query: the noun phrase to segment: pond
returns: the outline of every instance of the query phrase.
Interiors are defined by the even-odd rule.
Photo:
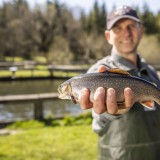
[[[42,93],[57,92],[57,88],[59,84],[66,80],[58,80],[48,79],[46,80],[37,80],[9,81],[1,81],[0,84],[0,95],[10,95],[25,94]],[[0,103],[0,123],[4,122],[8,122],[18,120],[29,119],[33,118],[34,114],[33,112],[34,106],[35,105],[31,102],[24,102],[10,103],[6,102],[8,103]],[[82,112],[82,111],[78,105],[73,104],[70,100],[65,100],[55,99],[53,100],[47,100],[43,101],[44,112],[44,116],[45,118],[50,117],[54,118],[61,117],[65,115],[76,115]]]

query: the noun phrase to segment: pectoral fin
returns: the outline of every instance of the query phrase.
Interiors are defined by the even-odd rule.
[[[71,95],[71,99],[74,104],[77,104],[77,102],[75,98],[73,98],[75,97]]]
[[[143,106],[149,109],[152,109],[154,106],[154,102],[152,101],[145,101],[141,103]]]

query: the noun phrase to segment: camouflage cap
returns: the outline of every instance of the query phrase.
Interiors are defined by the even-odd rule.
[[[134,20],[138,22],[141,22],[140,18],[138,16],[137,12],[129,6],[124,5],[119,7],[118,7],[112,10],[107,16],[107,29],[110,30],[115,24],[117,22],[121,19],[128,18]]]

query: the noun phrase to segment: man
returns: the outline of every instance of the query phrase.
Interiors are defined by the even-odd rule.
[[[106,91],[103,87],[98,87],[94,96],[94,101],[92,104],[89,100],[89,89],[84,88],[81,92],[79,99],[80,105],[84,109],[92,108],[93,120],[92,126],[94,131],[99,134],[99,160],[158,160],[160,157],[160,108],[156,103],[151,109],[147,109],[143,107],[140,103],[134,102],[134,94],[130,88],[125,88],[124,93],[124,104],[118,105],[116,102],[116,93],[114,88],[110,88]],[[137,52],[137,48],[142,37],[143,33],[143,27],[142,23],[137,14],[135,10],[128,6],[121,6],[116,8],[110,13],[108,14],[107,21],[107,30],[105,31],[105,35],[106,39],[112,46],[111,56],[108,56],[99,61],[94,65],[90,68],[88,72],[102,72],[110,68],[119,68],[127,71],[132,75],[140,77],[147,80],[160,86],[160,82],[156,73],[154,69],[150,66],[141,58]]]

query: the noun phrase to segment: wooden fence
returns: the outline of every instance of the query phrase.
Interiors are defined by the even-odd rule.
[[[55,65],[49,64],[37,63],[33,61],[29,62],[27,61],[25,62],[13,63],[5,62],[0,62],[0,70],[6,70],[11,72],[12,73],[11,76],[7,77],[0,77],[0,80],[12,79],[16,80],[17,79],[25,79],[48,78],[56,78],[58,77],[54,75],[56,75],[55,72],[65,72],[66,74],[65,78],[66,77],[69,77],[69,75],[68,73],[72,72],[81,73],[85,73],[88,69],[88,67],[83,67],[75,65],[76,66],[70,65]],[[17,78],[16,76],[16,72],[22,70],[29,70],[33,73],[38,70],[43,71],[49,71],[49,76],[41,77],[34,77],[33,75],[35,74],[31,74],[32,76],[27,78],[28,77],[22,78]],[[45,67],[43,67],[39,68],[40,65]],[[60,78],[59,76],[58,78]]]
[[[58,93],[44,93],[40,94],[32,94],[18,95],[14,95],[0,96],[0,103],[4,103],[5,102],[9,103],[16,102],[21,102],[21,101],[25,102],[29,101],[34,103],[34,119],[41,120],[45,119],[44,118],[43,111],[43,101],[46,100],[53,99],[57,99],[58,97]]]

